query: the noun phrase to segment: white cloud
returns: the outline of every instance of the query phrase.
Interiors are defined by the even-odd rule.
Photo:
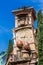
[[[0,33],[5,32],[10,32],[10,30],[6,28],[5,27],[0,25]]]

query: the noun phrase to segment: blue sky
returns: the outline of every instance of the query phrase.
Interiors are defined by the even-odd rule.
[[[12,33],[11,29],[14,28],[14,23],[15,25],[14,20],[14,16],[11,11],[14,10],[15,10],[23,6],[30,6],[35,7],[33,8],[37,11],[36,12],[38,12],[38,10],[42,9],[43,11],[43,0],[0,0],[0,52],[5,51],[7,49],[8,45],[9,38],[10,39],[12,39]],[[35,23],[35,27],[37,27],[36,21]]]

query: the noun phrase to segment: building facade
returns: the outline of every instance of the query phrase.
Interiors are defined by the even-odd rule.
[[[6,52],[2,52],[0,55],[0,65],[5,65],[6,64],[7,54]]]
[[[30,8],[23,8],[13,11],[13,13],[15,16],[15,28],[13,30],[13,34],[16,36],[12,36],[15,38],[13,38],[14,40],[13,53],[12,58],[10,58],[10,63],[14,65],[16,64],[17,65],[27,65],[25,64],[30,65],[36,65],[37,61],[37,31],[38,30],[34,29],[34,22],[36,19],[36,13],[33,7],[28,7]]]

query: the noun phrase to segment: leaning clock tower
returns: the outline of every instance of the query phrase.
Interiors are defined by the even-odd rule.
[[[13,37],[14,41],[13,50],[13,55],[15,56],[11,57],[13,58],[13,62],[11,58],[11,61],[14,65],[16,64],[19,65],[27,65],[25,64],[30,65],[36,65],[37,59],[37,47],[36,49],[37,45],[36,33],[37,35],[36,30],[35,28],[34,30],[34,22],[36,19],[36,13],[33,7],[28,7],[30,8],[27,7],[22,8],[17,10],[14,10],[13,13],[15,16],[15,28],[13,30]]]

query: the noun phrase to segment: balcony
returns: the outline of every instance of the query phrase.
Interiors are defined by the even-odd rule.
[[[30,59],[18,58],[16,58],[18,57],[14,55],[14,56],[15,57],[10,59],[10,63],[18,64],[23,63],[30,62]]]
[[[37,63],[37,58],[33,58],[32,59],[33,55],[30,55],[30,58],[24,58],[23,55],[21,57],[17,56],[19,55],[17,52],[17,55],[12,54],[10,55],[10,59],[9,63],[13,65],[14,64],[15,65],[19,64],[17,65],[31,65],[29,64],[33,65],[34,64],[35,65],[36,61]],[[28,53],[29,55],[29,51],[23,50],[22,49],[20,54],[23,53],[23,54]],[[32,53],[36,51],[31,51]],[[20,50],[16,51],[19,52],[20,52]]]
[[[26,26],[18,27],[14,28],[13,31],[15,31],[15,32],[22,29],[28,28],[32,28],[32,25],[24,25]]]
[[[17,55],[11,54],[10,57],[10,62],[13,63],[11,62],[15,63],[19,63],[26,62],[30,62],[30,60],[29,51],[23,50],[19,51],[21,50],[17,50]],[[25,54],[25,55],[24,56],[24,54]],[[27,55],[26,56],[26,54],[27,54]]]
[[[16,58],[16,61],[14,58],[14,61],[11,60],[9,63],[12,65],[37,65],[37,59],[31,61],[30,59],[23,59],[25,58],[17,59],[16,57],[16,56],[13,57]]]

